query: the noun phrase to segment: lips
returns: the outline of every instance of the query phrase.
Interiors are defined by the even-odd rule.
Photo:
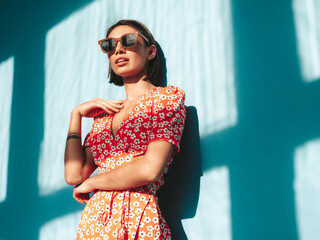
[[[129,59],[121,57],[119,58],[117,58],[115,62],[115,64],[121,64],[125,63],[129,61]]]

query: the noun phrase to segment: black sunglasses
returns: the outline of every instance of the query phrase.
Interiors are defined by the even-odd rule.
[[[126,48],[132,48],[136,46],[137,42],[137,36],[140,35],[149,45],[149,40],[143,35],[140,32],[136,31],[137,32],[125,34],[118,38],[106,38],[98,41],[99,46],[100,44],[101,50],[105,53],[107,53],[113,51],[116,47],[118,42],[120,42],[123,47]]]

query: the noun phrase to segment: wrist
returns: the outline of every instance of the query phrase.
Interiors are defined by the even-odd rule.
[[[81,135],[81,126],[82,118],[80,112],[75,109],[71,111],[70,123],[68,132],[69,134],[72,133],[79,134],[80,137]]]
[[[84,184],[86,189],[87,189],[91,192],[93,192],[95,190],[94,185],[93,187],[92,177],[90,177],[86,179],[83,183]]]
[[[71,117],[82,117],[79,110],[78,110],[76,106],[72,111],[71,113]]]

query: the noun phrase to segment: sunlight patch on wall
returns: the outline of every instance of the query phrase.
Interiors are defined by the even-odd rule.
[[[168,79],[184,89],[186,93],[186,103],[195,106],[198,112],[200,132],[202,137],[235,125],[237,122],[237,115],[234,80],[233,31],[232,26],[230,1],[226,0],[200,1],[188,0],[186,1],[175,1],[172,5],[166,12],[166,17],[162,20],[167,19],[166,24],[170,24],[169,28],[164,29],[160,22],[160,27],[156,28],[156,35],[167,57]]]
[[[107,6],[105,2],[98,1],[75,13],[65,20],[49,30],[46,36],[45,67],[45,130],[44,139],[42,143],[39,167],[38,183],[41,195],[46,195],[67,186],[64,181],[64,175],[63,164],[65,140],[66,139],[71,112],[74,107],[81,103],[92,99],[98,97],[109,99],[122,98],[119,88],[110,85],[107,87],[108,64],[107,55],[102,53],[97,42],[99,39],[104,37],[105,28],[107,20]],[[91,119],[84,122],[83,139],[89,130],[93,121]]]
[[[52,220],[41,227],[39,236],[39,240],[66,240],[75,239],[76,237],[77,227],[79,223],[82,211],[79,211],[74,213],[63,216],[56,219]]]
[[[0,136],[0,193],[0,202],[2,202],[6,199],[7,187],[7,181],[8,163],[9,153],[10,131],[11,110],[12,98],[13,81],[14,69],[14,57],[10,57],[10,58],[0,64],[0,109],[0,123],[1,127]]]
[[[230,198],[229,175],[229,169],[225,166],[206,171],[201,179],[200,192],[199,204],[195,218],[182,220],[183,225],[189,240],[231,240],[232,235],[231,226],[231,207]]]
[[[293,0],[293,4],[294,16],[296,28],[297,36],[298,50],[300,58],[301,71],[305,81],[309,82],[319,80],[320,76],[320,0]]]
[[[194,105],[198,111],[201,135],[206,135],[235,125],[237,121],[237,114],[235,98],[233,56],[233,38],[231,22],[230,2],[225,0],[203,1],[196,0],[178,1],[162,1],[158,0],[151,3],[145,0],[130,1],[126,0],[122,2],[114,1],[98,0],[76,12],[49,30],[46,37],[45,66],[45,129],[40,156],[38,182],[41,195],[47,195],[66,186],[63,176],[63,155],[66,135],[71,111],[76,105],[96,97],[107,99],[124,99],[124,90],[107,83],[107,77],[108,65],[107,56],[100,51],[97,41],[105,36],[106,27],[123,18],[130,18],[140,20],[148,26],[161,46],[167,59],[168,83],[178,86],[185,90],[187,97],[186,101],[187,105]],[[85,124],[84,134],[90,129],[91,120],[89,124]]]
[[[124,89],[111,85],[107,81],[108,63],[106,55],[102,53],[96,41],[105,37],[106,28],[120,19],[126,18],[139,20],[147,25],[164,51],[167,62],[168,84],[179,86],[186,92],[186,104],[196,106],[198,113],[201,136],[208,135],[237,124],[237,115],[234,80],[233,51],[233,39],[230,0],[218,0],[208,1],[204,0],[168,1],[129,0],[117,1],[97,0],[71,15],[49,30],[46,35],[45,52],[44,139],[41,146],[38,181],[40,195],[46,195],[51,194],[67,186],[64,181],[63,172],[63,156],[70,115],[73,108],[83,102],[98,97],[106,99],[124,99]],[[190,240],[208,239],[231,240],[231,228],[229,178],[229,173],[227,167],[222,167],[205,172],[202,178],[199,207],[195,218],[183,221],[184,228]],[[60,238],[51,234],[74,220],[67,220],[63,217],[52,221],[41,228],[40,239],[50,239],[51,235],[56,239],[73,239],[73,237]],[[89,131],[91,119],[84,124],[83,136]],[[65,229],[75,230],[77,228],[69,226]],[[68,235],[62,231],[59,236]]]
[[[113,1],[109,2],[107,9],[102,15],[108,14],[108,22],[107,26],[115,22],[120,19],[136,19],[146,24],[153,34],[155,38],[160,45],[166,57],[168,83],[182,88],[186,93],[186,104],[195,106],[198,112],[200,132],[202,136],[209,135],[213,133],[236,125],[237,121],[237,113],[235,93],[234,76],[233,29],[231,15],[231,4],[229,0],[218,0],[208,1],[204,0],[166,1],[154,0],[153,2],[142,0],[133,1],[127,0],[121,1]]]
[[[303,145],[298,147],[295,152],[295,175],[294,184],[297,219],[300,240],[316,240],[320,239],[320,230],[319,226],[320,220],[320,149],[320,139],[315,139],[317,140],[310,141]]]

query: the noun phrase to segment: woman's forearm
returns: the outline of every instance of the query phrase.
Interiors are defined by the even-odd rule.
[[[91,175],[91,174],[97,167],[94,162],[90,149],[86,147],[83,151],[81,140],[81,124],[82,116],[87,117],[95,117],[104,112],[110,113],[115,112],[119,112],[123,108],[123,104],[124,100],[105,100],[97,98],[90,101],[83,103],[79,105],[72,111],[71,116],[68,134],[72,134],[74,136],[78,136],[78,138],[72,138],[68,139],[66,144],[65,151],[65,179],[68,184],[72,185],[76,185],[83,182],[87,178]]]
[[[84,153],[82,148],[81,135],[81,121],[82,117],[81,117],[80,113],[75,110],[73,110],[71,114],[68,136],[71,134],[78,136],[78,138],[69,138],[66,143],[65,150],[65,179],[67,183],[73,185],[81,183],[84,180],[82,176],[82,171],[85,161]]]
[[[147,153],[142,157],[124,165],[116,169],[109,172],[103,173],[87,179],[83,184],[87,185],[89,190],[119,190],[128,189],[140,186],[145,185],[155,180],[162,175],[163,171],[169,160],[173,151],[174,147],[170,143],[163,141],[157,141],[149,144]]]
[[[97,190],[95,189],[104,190],[119,190],[128,189],[140,186],[145,185],[153,181],[157,178],[157,174],[154,174],[151,167],[146,160],[144,156],[141,158],[136,160],[132,162],[122,166],[119,168],[112,171],[103,173],[89,178],[84,182],[90,190]]]

